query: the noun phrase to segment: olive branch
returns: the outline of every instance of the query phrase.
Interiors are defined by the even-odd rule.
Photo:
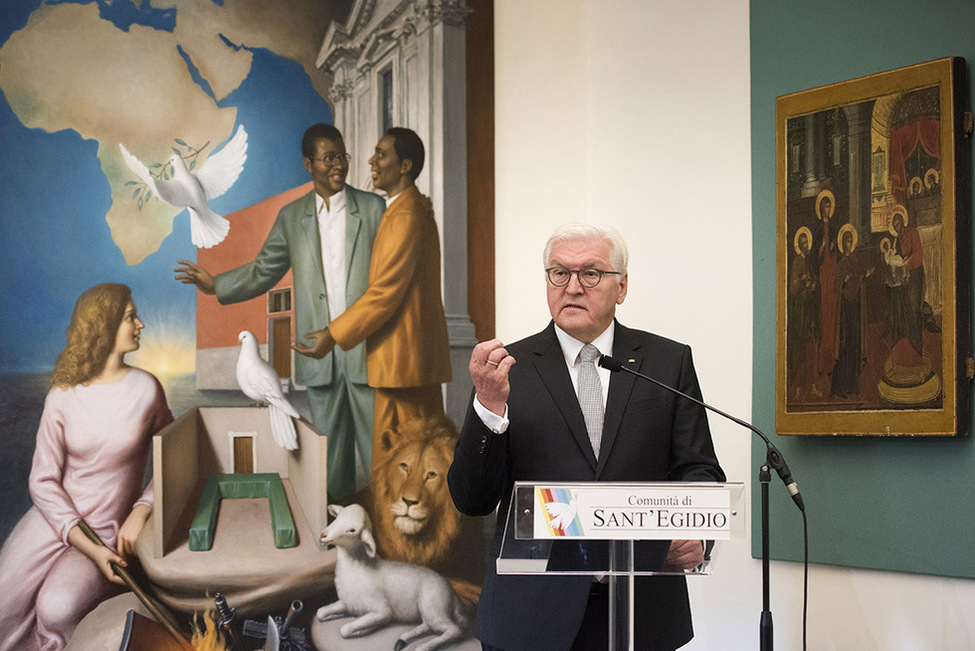
[[[180,138],[175,138],[174,141],[177,146],[172,147],[172,151],[179,156],[187,163],[187,167],[190,171],[194,171],[199,155],[210,145],[209,141],[199,148],[193,147]],[[147,203],[154,197],[152,192],[147,183],[141,180],[130,180],[123,185],[127,186],[135,186],[132,198],[137,200],[138,209],[140,212]],[[147,166],[150,176],[160,180],[169,180],[174,174],[173,165],[168,161],[164,163],[154,163]]]

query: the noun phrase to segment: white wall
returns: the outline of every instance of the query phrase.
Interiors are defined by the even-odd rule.
[[[705,396],[710,403],[747,420],[751,417],[752,323],[748,0],[683,0],[496,0],[496,176],[497,335],[506,342],[540,330],[548,321],[540,257],[545,238],[559,223],[576,220],[610,224],[622,232],[631,249],[629,295],[618,313],[622,322],[690,343]],[[810,571],[809,649],[868,650],[975,649],[975,627],[962,614],[975,612],[975,582],[815,566]],[[715,575],[690,581],[697,637],[686,649],[757,649],[762,599],[760,562],[751,558],[749,540],[724,543]],[[772,563],[771,589],[776,649],[801,649],[802,613],[802,568],[797,563]],[[752,485],[751,433],[712,414],[710,420],[717,451],[730,480]],[[772,526],[802,526],[799,518]],[[785,490],[776,480],[771,489]]]

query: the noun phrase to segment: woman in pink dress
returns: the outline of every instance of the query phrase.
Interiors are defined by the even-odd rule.
[[[64,648],[81,619],[100,602],[120,591],[121,580],[111,571],[110,562],[126,565],[125,559],[134,555],[136,540],[153,509],[152,481],[144,490],[142,486],[152,435],[173,420],[161,385],[152,374],[124,364],[124,354],[139,349],[142,324],[127,286],[119,284],[100,284],[78,297],[67,333],[67,343],[56,362],[39,427],[29,486],[34,505],[24,516],[0,549],[0,651],[36,649],[50,651]],[[77,525],[83,518],[108,546],[103,548],[89,541]]]

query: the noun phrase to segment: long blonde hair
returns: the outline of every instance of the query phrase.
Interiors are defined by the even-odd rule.
[[[87,290],[78,298],[73,311],[71,321],[66,330],[67,343],[57,358],[50,382],[51,386],[64,388],[88,382],[100,374],[114,348],[118,331],[127,305],[131,298],[131,290],[127,285],[116,283],[102,283]]]

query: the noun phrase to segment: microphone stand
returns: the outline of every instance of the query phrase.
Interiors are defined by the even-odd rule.
[[[773,651],[773,631],[772,614],[770,610],[770,587],[769,518],[769,484],[771,477],[771,469],[775,469],[786,486],[799,509],[804,512],[804,504],[801,496],[782,455],[765,434],[749,423],[716,408],[655,379],[623,365],[620,361],[604,354],[599,360],[599,365],[613,372],[623,371],[652,383],[724,417],[754,432],[765,442],[767,449],[766,463],[762,465],[759,471],[759,481],[761,485],[762,555],[763,582],[763,609],[760,622],[760,651]]]
[[[771,477],[769,463],[767,462],[759,469],[759,480],[761,487],[761,515],[762,537],[762,575],[763,597],[763,608],[760,621],[760,651],[773,651],[773,627],[772,614],[770,608],[770,542],[769,532],[770,528],[769,521],[769,483]]]

